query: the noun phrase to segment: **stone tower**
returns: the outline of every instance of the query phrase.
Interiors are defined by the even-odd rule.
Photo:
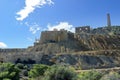
[[[111,25],[110,14],[108,12],[107,17],[107,26],[110,27]]]

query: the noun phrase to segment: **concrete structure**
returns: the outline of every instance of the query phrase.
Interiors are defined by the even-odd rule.
[[[110,14],[108,12],[107,17],[107,26],[110,27],[111,27],[111,23]]]

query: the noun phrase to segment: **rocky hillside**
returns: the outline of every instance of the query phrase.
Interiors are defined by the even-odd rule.
[[[71,65],[77,69],[85,69],[100,68],[116,67],[120,67],[120,50],[99,50],[95,51],[83,51],[70,53],[66,53],[52,54],[45,54],[37,52],[24,53],[16,54],[15,53],[13,54],[9,53],[9,55],[5,54],[0,55],[4,57],[4,62],[11,62],[16,63],[31,64],[40,63],[49,65],[58,64],[66,64]]]
[[[85,47],[87,48],[85,49],[92,50],[104,50],[111,49],[109,50],[114,49],[120,49],[120,36],[118,35],[91,35],[87,34],[89,35],[85,34],[87,35],[82,34],[81,33],[77,39],[79,41],[80,45],[84,46]]]
[[[85,69],[100,68],[117,67],[115,66],[119,67],[120,65],[120,36],[118,35],[102,35],[94,34],[96,35],[88,34],[83,34],[85,33],[78,34],[74,34],[70,33],[68,36],[68,37],[67,41],[62,41],[58,42],[52,41],[53,42],[40,43],[38,42],[32,47],[27,48],[24,52],[13,52],[15,53],[9,52],[1,52],[0,57],[0,61],[3,62],[24,63],[22,64],[32,64],[39,63],[51,65],[56,64],[66,64],[74,66],[77,69]]]
[[[87,51],[102,50],[115,50],[113,49],[117,50],[116,49],[120,50],[120,36],[116,35],[99,35],[83,34],[78,34],[74,36],[70,36],[68,40],[67,41],[57,42],[49,42],[41,44],[38,43],[38,44],[33,47],[29,48],[28,47],[28,51],[39,52],[41,52],[45,54],[53,54],[68,52],[66,53],[76,52],[83,51]]]
[[[78,35],[70,36],[68,40],[69,41],[61,42],[47,43],[41,44],[34,46],[35,47],[27,50],[30,50],[32,52],[36,52],[41,54],[43,56],[39,59],[35,57],[32,59],[36,59],[39,61],[37,61],[38,63],[49,64],[49,65],[54,64],[62,63],[71,65],[75,67],[77,69],[81,68],[83,69],[98,68],[102,68],[111,67],[120,66],[120,36],[118,35],[100,35],[80,34],[76,34]]]

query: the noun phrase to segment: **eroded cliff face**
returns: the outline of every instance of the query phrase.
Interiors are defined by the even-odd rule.
[[[69,54],[62,54],[58,55],[52,59],[54,60],[52,61],[56,61],[56,63],[65,63],[73,66],[77,69],[85,69],[100,68],[104,68],[113,67],[117,67],[119,66],[120,68],[120,50],[116,50],[112,51],[113,50],[106,51],[107,50],[103,51],[89,51],[85,52],[87,51],[75,53]]]
[[[80,33],[80,36],[79,34],[77,40],[79,41],[81,45],[85,46],[88,50],[104,50],[111,49],[109,50],[114,49],[120,49],[120,36],[118,35],[88,35],[90,36],[86,35],[83,35],[83,37]]]
[[[25,64],[36,64],[34,63],[43,64],[51,65],[56,64],[67,64],[72,66],[76,68],[77,69],[86,69],[101,68],[119,67],[120,67],[120,50],[99,50],[97,51],[85,51],[79,52],[67,53],[51,54],[46,54],[37,52],[31,53],[33,52],[27,53],[13,54],[9,53],[9,55],[7,54],[2,54],[1,56],[5,57],[3,58],[4,62],[22,63]]]

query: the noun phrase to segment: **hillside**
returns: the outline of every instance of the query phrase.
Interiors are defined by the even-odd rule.
[[[77,31],[76,33],[72,33],[65,30],[55,31],[43,31],[41,34],[40,40],[37,40],[34,44],[34,46],[31,46],[26,49],[1,49],[0,52],[0,61],[3,62],[11,62],[16,63],[31,64],[40,63],[49,65],[58,64],[66,64],[71,65],[77,69],[81,68],[82,69],[102,68],[115,67],[119,67],[120,65],[120,35],[116,33],[118,33],[120,29],[119,25],[117,28],[116,26],[114,30],[113,28],[111,29],[115,31],[116,27],[117,29],[117,31],[114,35],[112,31],[108,32],[108,28],[104,28],[105,30],[100,34],[100,31],[99,28],[94,30],[93,28],[92,32],[89,27],[85,27],[79,28],[80,30],[83,29],[83,31]],[[97,31],[98,29],[99,32],[97,33],[92,33],[96,30]],[[107,31],[107,35],[102,33],[106,33]]]

